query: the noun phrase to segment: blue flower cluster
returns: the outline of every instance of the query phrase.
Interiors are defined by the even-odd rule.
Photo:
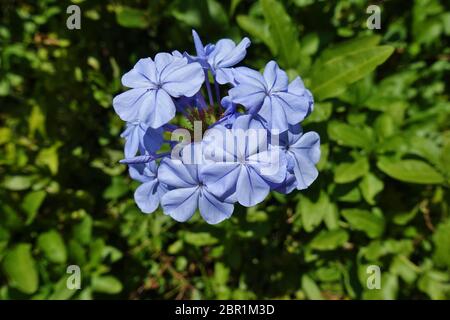
[[[281,193],[289,193],[296,189],[305,189],[317,178],[318,172],[315,166],[320,159],[320,136],[314,132],[303,133],[300,123],[313,109],[313,96],[299,77],[290,82],[286,73],[273,61],[268,62],[262,73],[243,66],[236,67],[245,57],[250,40],[245,37],[238,45],[229,39],[223,39],[214,44],[203,45],[197,33],[193,31],[196,55],[175,51],[171,53],[159,53],[153,58],[140,59],[132,70],[126,73],[122,78],[123,85],[131,89],[115,97],[113,103],[114,109],[121,119],[127,122],[126,130],[121,135],[125,140],[125,158],[121,162],[129,165],[130,176],[141,183],[134,195],[136,203],[144,213],[151,213],[161,206],[164,212],[179,222],[188,221],[197,210],[207,223],[216,224],[232,216],[235,202],[248,207],[261,203],[272,190]],[[187,133],[189,140],[178,141],[180,131]],[[206,132],[201,131],[199,140],[197,123],[207,128]],[[194,139],[189,139],[193,129]]]

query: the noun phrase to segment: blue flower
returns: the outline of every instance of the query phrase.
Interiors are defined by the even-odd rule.
[[[160,202],[161,197],[167,192],[167,188],[164,184],[159,181],[157,174],[157,164],[153,161],[145,164],[130,165],[129,171],[130,175],[133,179],[138,181],[142,183],[136,190],[134,194],[134,198],[136,203],[143,213],[151,213],[155,211],[158,207]]]
[[[266,66],[263,74],[251,69],[244,67],[236,68],[232,74],[237,85],[229,91],[231,99],[234,103],[241,104],[246,108],[249,113],[258,115],[265,120],[266,126],[271,130],[275,130],[281,132],[288,130],[289,125],[293,125],[297,124],[301,121],[311,112],[313,105],[313,101],[311,93],[305,88],[303,83],[298,76],[291,84],[288,84],[288,76],[274,61],[270,61]]]
[[[238,117],[230,130],[220,125],[211,129],[204,139],[205,149],[205,158],[213,163],[205,164],[203,173],[208,184],[209,189],[220,197],[237,201],[242,205],[249,207],[262,202],[269,192],[273,183],[281,183],[286,177],[286,159],[284,153],[278,148],[271,148],[267,141],[267,132],[259,121],[254,120],[250,114]]]
[[[303,133],[300,126],[291,126],[288,131],[282,134],[279,140],[280,147],[285,152],[287,160],[287,171],[295,176],[296,188],[300,190],[308,188],[318,176],[318,172],[315,166],[320,159],[320,136],[315,132],[311,132]],[[292,186],[292,176],[288,174],[286,182],[287,190]]]
[[[163,143],[163,139],[162,135],[163,131],[162,128],[154,129],[149,127],[144,123],[137,121],[131,123],[127,123],[127,127],[120,136],[126,140],[124,149],[125,157],[128,158],[134,157],[139,150],[141,154],[151,153],[151,154],[155,153],[159,150]]]
[[[198,61],[204,69],[209,69],[218,83],[223,84],[231,82],[232,68],[234,66],[243,60],[246,54],[246,50],[249,46],[251,42],[247,37],[243,38],[237,46],[235,42],[229,39],[223,39],[218,41],[216,45],[209,44],[204,46],[195,30],[192,31],[197,55],[196,57],[190,56],[193,61]]]
[[[115,111],[127,124],[127,128],[121,135],[125,140],[125,158],[120,163],[129,165],[130,177],[141,182],[134,195],[135,202],[144,213],[151,213],[161,205],[164,213],[181,222],[189,220],[197,210],[207,223],[216,224],[232,216],[235,202],[248,207],[253,206],[263,201],[271,191],[289,193],[296,189],[305,189],[317,178],[318,172],[315,166],[320,159],[320,138],[316,132],[303,133],[299,124],[313,109],[313,98],[299,77],[289,84],[287,75],[273,60],[267,64],[262,74],[246,67],[235,67],[245,56],[251,40],[244,38],[237,46],[231,39],[223,39],[214,44],[204,46],[197,33],[193,31],[196,57],[179,51],[157,54],[154,59],[148,58],[139,60],[132,70],[122,76],[122,83],[131,89],[115,97],[113,103]],[[177,112],[184,117],[185,122],[169,123]],[[220,85],[225,85],[228,94],[224,96]],[[165,140],[168,133],[172,133],[172,141]],[[212,87],[209,80],[211,75],[214,80]],[[202,128],[208,128],[202,137]]]
[[[220,124],[224,126],[229,129],[237,118],[241,115],[237,110],[237,108],[236,104],[232,103],[230,97],[228,96],[223,98],[222,97],[221,104],[225,110],[221,119],[219,119],[216,123],[216,125]]]
[[[171,190],[164,195],[161,200],[161,204],[165,214],[169,215],[177,221],[182,222],[189,220],[198,208],[201,215],[206,222],[210,224],[216,224],[230,217],[234,209],[234,205],[229,201],[225,201],[218,198],[209,188],[205,182],[201,167],[200,165],[192,164],[185,164],[179,160],[166,159],[162,160],[158,171],[161,181],[168,185]]]
[[[190,59],[191,60],[200,63],[204,69],[209,69],[210,67],[208,63],[208,57],[211,53],[213,50],[215,46],[212,44],[208,44],[204,46],[198,34],[195,30],[192,30],[192,34],[196,51],[197,56],[193,56],[188,54],[186,54]]]
[[[113,101],[114,109],[121,119],[128,122],[141,121],[153,128],[158,128],[167,123],[175,116],[176,109],[172,98],[177,98],[183,96],[191,97],[198,92],[204,80],[204,74],[201,67],[198,63],[188,63],[187,59],[172,55],[168,53],[160,53],[155,56],[154,62],[151,58],[140,59],[131,71],[125,74],[122,78],[122,84],[133,89],[131,89],[115,97]]]

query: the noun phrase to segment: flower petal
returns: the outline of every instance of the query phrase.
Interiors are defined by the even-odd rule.
[[[177,97],[184,96],[190,97],[196,94],[200,89],[205,79],[205,75],[203,69],[199,63],[195,62],[188,64],[179,66],[175,68],[162,79],[162,88],[169,94],[173,97]]]
[[[178,160],[174,160],[166,158],[161,163],[158,170],[158,177],[160,181],[170,187],[177,188],[184,188],[193,187],[198,185],[197,174],[197,165],[186,165]]]
[[[244,206],[249,207],[253,206],[263,201],[266,197],[270,191],[270,187],[267,182],[262,179],[251,167],[245,166],[241,166],[239,177],[237,182],[236,191],[235,195],[239,203]]]
[[[315,165],[320,159],[320,136],[315,132],[311,131],[304,134],[301,137],[296,143],[290,146],[290,150],[296,154],[301,153],[305,154]]]
[[[288,130],[288,123],[286,114],[284,110],[277,97],[273,96],[267,96],[264,101],[262,106],[258,113],[267,123],[268,128],[273,132],[277,133],[282,132]]]
[[[143,88],[138,88],[134,89],[131,89],[121,94],[116,96],[113,100],[113,106],[115,111],[123,121],[131,122],[139,119],[140,110],[153,91],[153,90],[148,91],[147,89]]]
[[[297,189],[301,190],[308,188],[317,177],[318,175],[318,171],[313,163],[308,157],[303,154],[294,154],[294,159],[295,161],[293,170],[297,181]]]
[[[139,148],[140,142],[141,141],[140,136],[140,132],[138,131],[142,131],[138,123],[127,123],[127,127],[121,135],[122,138],[125,138],[125,144],[124,153],[126,158],[131,158],[135,156]]]
[[[275,92],[285,90],[287,90],[288,86],[288,77],[285,71],[281,70],[275,61],[269,61],[265,67],[263,75],[267,85],[268,91]]]
[[[300,121],[304,120],[307,115],[311,112],[311,107],[313,103],[312,98],[306,95],[300,96],[287,92],[278,92],[275,97],[282,106],[285,112],[290,117],[287,117],[289,124],[294,125],[298,124]]]
[[[142,184],[135,190],[134,197],[136,203],[142,212],[147,213],[152,213],[158,208],[160,200],[158,190],[158,182],[156,179]]]
[[[176,109],[174,103],[172,99],[165,91],[160,89],[161,90],[153,90],[151,98],[148,99],[148,104],[144,105],[141,109],[139,116],[140,120],[144,122],[154,129],[158,128],[166,124],[175,117]]]
[[[152,89],[156,88],[155,84],[156,80],[156,73],[155,64],[151,58],[145,58],[139,60],[133,68],[133,69],[123,75],[122,80],[122,85],[132,88],[147,88]]]
[[[286,175],[287,159],[283,152],[278,148],[272,148],[266,151],[260,152],[251,156],[247,160],[248,166],[250,166],[260,175],[266,180],[272,182],[277,183],[281,183],[284,179]]]
[[[234,209],[234,205],[230,203],[225,202],[218,199],[212,194],[205,190],[199,195],[199,210],[201,215],[207,223],[212,224],[216,224],[224,220],[229,218],[231,216]]]
[[[185,188],[177,189],[169,191],[162,197],[161,201],[161,205],[163,209],[165,214],[170,215],[174,219],[180,222],[184,222],[188,220],[192,217],[196,210],[198,205],[199,192],[199,188],[197,187]]]
[[[260,107],[263,102],[265,97],[265,93],[264,88],[262,88],[253,84],[241,83],[235,87],[229,90],[229,94],[231,99],[233,103],[241,104],[248,109],[256,109]]]
[[[222,199],[225,199],[232,195],[236,190],[236,186],[240,171],[240,167],[239,163],[231,163],[219,162],[202,166],[201,172],[201,176],[203,181],[206,186],[207,190],[216,196]]]

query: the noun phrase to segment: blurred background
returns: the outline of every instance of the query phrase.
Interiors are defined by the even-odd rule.
[[[433,0],[399,1],[230,0],[120,1],[86,0],[0,0],[0,299],[243,299],[266,298],[299,299],[450,299],[450,228],[449,205],[450,154],[449,53],[450,15],[448,2]],[[141,58],[172,50],[194,52],[191,31],[194,27],[205,42],[215,42],[224,37],[238,41],[246,35],[253,42],[243,63],[258,70],[273,58],[293,77],[300,75],[315,96],[315,110],[304,124],[304,130],[320,132],[322,154],[317,181],[307,190],[285,195],[273,193],[261,205],[248,209],[237,206],[232,218],[216,226],[207,225],[198,215],[185,224],[177,223],[159,211],[149,215],[142,214],[134,203],[133,193],[137,185],[118,161],[123,158],[121,133],[124,125],[112,109],[112,97],[124,90],[119,78]],[[70,30],[65,23],[75,11],[65,12],[70,5],[78,5],[81,15],[81,28]],[[381,269],[381,288],[373,290],[367,287],[370,265]],[[66,285],[71,276],[69,265],[80,267],[81,289],[72,291]],[[379,12],[380,29],[367,28],[376,25]]]

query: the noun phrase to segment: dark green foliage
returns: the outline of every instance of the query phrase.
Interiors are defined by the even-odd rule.
[[[450,8],[439,0],[385,1],[381,5],[381,30],[367,30],[366,0],[322,1],[296,0],[225,1],[211,0],[109,1],[3,0],[0,11],[0,299],[178,298],[419,299],[450,299],[450,149],[449,58]],[[215,226],[208,225],[197,215],[187,224],[176,223],[160,211],[145,216],[136,208],[132,196],[137,184],[130,179],[124,166],[117,163],[123,156],[120,133],[123,128],[111,105],[112,97],[123,90],[119,78],[140,58],[175,49],[193,51],[191,29],[195,27],[204,40],[213,42],[225,36],[237,40],[246,35],[253,40],[245,63],[259,69],[269,60],[276,59],[292,78],[300,74],[316,98],[315,110],[304,126],[306,131],[316,130],[323,140],[319,179],[305,192],[296,191],[288,196],[273,193],[265,202],[253,208],[237,207],[231,219]],[[82,13],[81,30],[66,29],[66,8],[71,4],[79,5]],[[69,290],[66,286],[68,265],[81,267],[81,290]],[[379,265],[382,275],[381,290],[367,289],[368,265]]]

